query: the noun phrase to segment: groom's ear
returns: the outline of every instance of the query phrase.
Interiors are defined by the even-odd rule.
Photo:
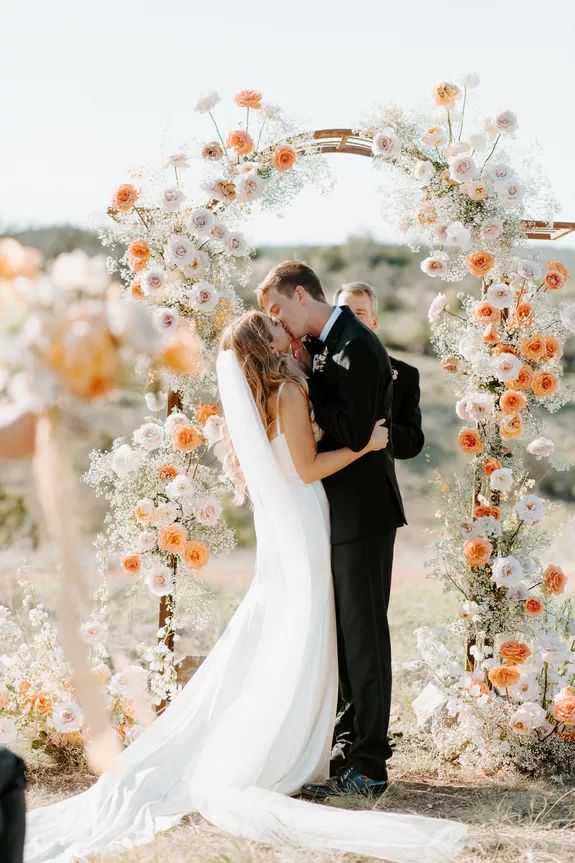
[[[307,292],[302,286],[298,285],[294,289],[294,293],[293,295],[297,300],[300,304],[305,305],[309,296]]]

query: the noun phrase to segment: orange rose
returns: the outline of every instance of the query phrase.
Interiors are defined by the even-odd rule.
[[[473,311],[474,321],[481,326],[491,323],[495,324],[499,322],[501,317],[501,311],[497,308],[487,301],[482,301],[476,305]]]
[[[527,403],[527,399],[524,394],[516,390],[509,389],[504,392],[500,398],[499,403],[500,410],[505,414],[515,414],[524,409]]]
[[[253,110],[257,110],[261,109],[262,93],[256,90],[244,89],[237,93],[234,98],[234,103],[240,107],[249,108]]]
[[[436,104],[451,110],[455,105],[456,101],[460,94],[460,90],[458,86],[450,82],[442,82],[433,89],[433,98]]]
[[[294,148],[288,145],[277,147],[273,155],[272,160],[274,168],[279,171],[286,171],[292,169],[297,159],[297,154]]]
[[[185,452],[192,452],[200,445],[203,439],[201,434],[194,426],[186,424],[187,425],[180,425],[175,427],[172,433],[172,442],[176,449]]]
[[[507,382],[506,387],[507,385],[510,389],[519,390],[528,390],[531,386],[533,378],[533,373],[531,369],[528,365],[523,365],[519,372],[517,378],[512,381]]]
[[[556,271],[562,274],[566,282],[569,277],[569,273],[566,267],[558,260],[553,260],[548,262],[547,267],[548,271]]]
[[[529,597],[525,602],[524,609],[526,613],[530,616],[537,616],[544,612],[544,603],[539,599],[535,597]]]
[[[474,509],[474,517],[477,518],[492,516],[499,521],[501,515],[500,508],[497,506],[477,505]]]
[[[132,242],[128,248],[128,263],[131,269],[135,272],[139,272],[146,268],[150,258],[150,249],[148,243],[144,240],[139,239]]]
[[[203,405],[199,404],[195,406],[195,417],[197,422],[203,427],[211,416],[219,415],[220,413],[219,407],[215,404],[207,404]]]
[[[560,340],[555,337],[551,336],[546,336],[546,355],[548,359],[560,359],[563,354],[563,349]]]
[[[489,457],[484,461],[482,466],[485,474],[489,476],[496,470],[499,470],[502,466],[501,462],[497,458],[493,457]]]
[[[122,559],[121,563],[121,567],[123,571],[130,575],[136,575],[140,571],[141,567],[141,558],[139,554],[133,554],[127,556]]]
[[[543,578],[544,582],[543,589],[546,593],[553,595],[563,594],[567,580],[566,575],[560,567],[553,564],[549,564],[545,571]]]
[[[144,297],[144,293],[142,289],[139,277],[138,279],[134,279],[130,285],[130,295],[136,299],[140,299]]]
[[[463,549],[467,564],[472,567],[477,567],[482,566],[490,561],[493,549],[492,545],[487,539],[480,537],[475,537],[467,540],[464,544]]]
[[[526,643],[511,640],[501,643],[499,650],[499,654],[505,659],[515,664],[522,664],[532,654]]]
[[[130,211],[134,205],[138,198],[139,194],[135,187],[130,184],[123,184],[115,192],[112,200],[113,206],[119,211],[123,213]]]
[[[210,556],[210,552],[208,547],[204,543],[196,541],[189,541],[185,543],[182,553],[185,561],[194,569],[202,569],[207,563]]]
[[[531,360],[538,360],[545,356],[546,350],[546,341],[544,336],[540,334],[535,334],[520,341],[520,349],[524,356]]]
[[[179,552],[183,550],[186,540],[186,531],[182,526],[176,523],[173,523],[166,526],[160,527],[158,533],[158,547],[163,551],[173,553]]]
[[[177,476],[177,472],[176,468],[171,465],[163,465],[158,468],[157,472],[159,480],[172,480]]]
[[[530,303],[526,301],[521,301],[517,306],[515,310],[515,317],[518,322],[526,324],[530,323],[533,313],[533,307]]]
[[[478,251],[466,257],[469,270],[473,275],[480,277],[487,275],[493,266],[494,262],[494,257],[488,251]]]
[[[254,148],[254,144],[253,140],[249,134],[242,130],[234,130],[228,134],[227,141],[226,140],[227,146],[233,148],[238,155],[247,155],[253,152]]]
[[[459,447],[465,454],[474,455],[481,453],[484,448],[481,437],[478,431],[466,427],[461,430],[458,437]]]
[[[566,687],[554,702],[553,711],[553,716],[557,721],[569,726],[575,726],[575,692],[573,692],[571,687]]]
[[[533,394],[539,397],[546,397],[551,396],[557,391],[558,385],[558,377],[551,372],[545,371],[540,371],[533,374],[532,387]]]
[[[495,687],[504,689],[514,685],[519,681],[521,675],[520,671],[517,667],[512,665],[513,666],[498,666],[494,667],[489,670],[488,677]]]
[[[523,426],[521,416],[517,414],[509,416],[504,416],[500,423],[499,428],[500,436],[503,440],[516,439],[520,439],[523,434]]]
[[[544,278],[544,282],[547,290],[553,290],[551,291],[560,290],[564,285],[566,280],[562,273],[556,270],[551,270],[546,273]]]

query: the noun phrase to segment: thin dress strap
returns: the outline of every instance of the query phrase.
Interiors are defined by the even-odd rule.
[[[276,401],[276,434],[278,437],[281,433],[280,407],[280,399],[281,393],[285,383],[285,381],[279,385]]]

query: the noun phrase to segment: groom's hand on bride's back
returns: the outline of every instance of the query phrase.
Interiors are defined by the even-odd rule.
[[[369,442],[366,448],[368,452],[381,450],[387,448],[389,437],[389,429],[385,426],[386,420],[381,418],[375,425]]]

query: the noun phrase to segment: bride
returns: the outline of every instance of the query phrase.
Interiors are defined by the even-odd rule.
[[[285,356],[290,338],[281,325],[259,312],[248,312],[225,332],[217,365],[219,389],[226,421],[253,505],[257,544],[255,574],[246,596],[203,664],[164,713],[120,755],[118,771],[103,774],[86,792],[29,813],[25,863],[64,863],[91,853],[132,847],[152,840],[156,833],[177,824],[186,813],[198,812],[218,828],[241,837],[271,844],[295,844],[318,850],[341,850],[401,863],[453,860],[463,845],[466,827],[456,822],[384,812],[348,810],[292,798],[304,783],[324,781],[328,776],[338,685],[335,616],[331,571],[328,504],[320,480],[364,455],[347,449],[317,454],[305,384],[295,363]],[[377,423],[366,451],[385,447],[387,429]]]

